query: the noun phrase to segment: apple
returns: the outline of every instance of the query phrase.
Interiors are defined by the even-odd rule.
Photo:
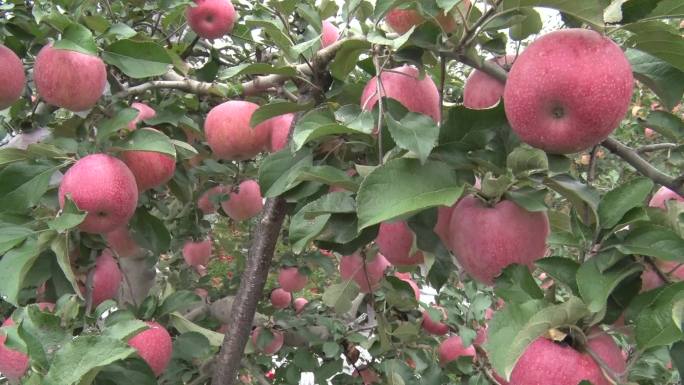
[[[428,310],[423,310],[422,324],[422,328],[431,334],[436,335],[446,335],[449,331],[449,326],[441,321],[447,318],[446,312],[442,307],[435,305],[431,306],[436,309],[440,311],[440,319],[434,321],[430,316]]]
[[[321,47],[325,48],[334,43],[339,39],[339,31],[337,27],[329,21],[325,19],[322,23]]]
[[[412,66],[406,65],[400,67],[383,71],[381,75],[381,81],[383,90],[382,96],[394,99],[401,103],[406,109],[412,112],[424,114],[430,116],[436,122],[440,122],[441,110],[439,92],[433,80],[427,75],[421,79],[418,69]],[[377,85],[377,76],[371,79],[364,88],[361,99],[360,104],[363,110],[372,110],[378,99]]]
[[[391,265],[382,254],[378,253],[373,259],[369,259],[365,261],[363,257],[357,252],[353,254],[341,257],[339,268],[340,274],[343,280],[354,280],[359,287],[361,292],[368,293],[375,289],[383,278],[385,270]]]
[[[269,152],[277,152],[287,147],[288,142],[288,138],[292,124],[295,115],[291,113],[288,114],[280,115],[267,120],[263,123],[269,126],[270,137]]]
[[[269,355],[273,355],[282,348],[284,341],[284,334],[280,331],[271,329],[270,331],[273,336],[272,340],[265,346],[260,346],[258,342],[259,340],[259,336],[263,329],[262,327],[256,327],[252,332],[252,341],[256,349],[264,354]]]
[[[680,202],[684,202],[684,198],[675,192],[664,186],[663,186],[655,193],[649,202],[649,207],[655,207],[663,209],[667,209],[667,201],[671,200],[675,200]]]
[[[194,242],[190,240],[186,241],[183,247],[182,251],[183,257],[186,263],[190,266],[195,267],[199,265],[206,266],[211,258],[212,250],[212,243],[211,239],[207,239],[202,241]]]
[[[308,302],[309,301],[304,298],[300,297],[294,300],[294,304],[295,312],[296,314],[300,314],[304,309],[308,303]]]
[[[425,20],[415,9],[402,9],[396,8],[389,11],[385,18],[387,23],[391,29],[400,34],[404,34],[414,26],[422,24]],[[440,27],[447,33],[455,31],[457,24],[458,24],[454,16],[453,12],[460,12],[456,11],[446,13],[442,11],[437,15],[436,19]],[[470,6],[470,0],[463,0],[457,5],[462,15],[466,15]]]
[[[504,93],[506,115],[513,130],[523,142],[551,153],[565,154],[578,152],[598,144],[616,128],[627,112],[631,99],[634,80],[631,66],[620,47],[611,40],[597,32],[586,29],[563,29],[546,34],[533,42],[517,59],[509,74]]]
[[[458,202],[452,214],[449,235],[451,249],[464,270],[472,277],[486,284],[492,284],[494,279],[507,266],[514,263],[529,265],[546,254],[546,238],[549,233],[549,221],[545,212],[529,212],[508,200],[503,200],[491,207],[472,195],[468,195]]]
[[[253,103],[244,101],[227,101],[211,109],[206,118],[204,125],[206,140],[214,155],[220,159],[237,161],[251,159],[270,146],[270,132],[269,125],[263,122],[255,127],[251,127],[250,122],[253,113],[259,106]]]
[[[233,29],[237,16],[234,6],[230,0],[194,0],[195,4],[191,4],[186,10],[186,18],[191,29],[200,37],[208,39],[215,39],[220,38],[230,33]]]
[[[403,273],[397,272],[393,275],[401,280],[408,283],[411,287],[414,293],[415,297],[417,301],[420,301],[420,290],[416,282],[411,279],[411,277],[410,273]]]
[[[470,356],[474,358],[476,354],[475,350],[473,346],[464,347],[460,336],[451,336],[442,342],[439,347],[438,352],[441,366],[445,366],[450,362],[454,361],[463,356]]]
[[[272,291],[270,295],[270,298],[272,306],[277,309],[284,309],[288,307],[292,301],[292,297],[291,293],[281,288],[277,288]]]
[[[118,257],[124,258],[139,255],[143,249],[139,245],[133,238],[129,230],[127,224],[123,226],[119,227],[112,231],[105,234],[104,235],[110,249],[114,251]]]
[[[455,205],[449,207],[443,206],[438,207],[437,220],[433,230],[438,236],[446,248],[450,247],[449,233],[450,233],[449,229],[451,220],[451,216],[455,207]]]
[[[107,84],[105,63],[98,57],[75,51],[54,48],[50,43],[43,47],[36,56],[33,73],[34,80],[38,93],[47,103],[76,112],[88,110],[94,106],[102,95]]]
[[[680,281],[684,280],[684,267],[680,262],[656,260],[655,262],[659,269],[673,281]],[[648,265],[647,264],[641,276],[642,282],[641,292],[655,289],[665,284],[665,283],[657,272]]]
[[[135,109],[139,111],[135,118],[131,121],[129,123],[127,127],[130,130],[135,130],[138,123],[144,120],[150,119],[156,116],[156,111],[147,105],[148,104],[137,102],[131,103],[131,108]]]
[[[228,195],[230,192],[230,187],[222,185],[220,185],[211,188],[203,193],[198,200],[198,207],[205,215],[214,213],[217,211],[217,207],[212,201],[212,197],[224,194]]]
[[[145,322],[150,327],[137,334],[128,341],[128,345],[136,349],[138,354],[148,365],[157,377],[163,373],[171,359],[173,346],[171,337],[166,329],[161,325],[155,322]]]
[[[29,358],[25,353],[5,347],[6,336],[0,331],[0,373],[10,380],[18,380],[25,374],[29,366]],[[54,304],[52,303],[42,302],[37,304],[41,310],[54,311]],[[9,327],[15,324],[11,318],[7,318],[0,327]]]
[[[480,70],[475,70],[467,77],[463,90],[463,102],[464,106],[470,109],[485,109],[493,107],[498,104],[504,93],[504,84]],[[513,55],[507,55],[488,61],[505,68],[511,66],[517,56]]]
[[[120,160],[107,154],[93,154],[84,157],[77,161],[65,174],[62,180],[58,191],[60,207],[64,206],[65,197],[67,193],[80,209],[89,212],[79,227],[82,231],[89,233],[107,233],[127,224],[135,212],[138,196],[138,190],[133,172]]]
[[[651,128],[644,128],[644,136],[649,139],[653,139],[657,134],[658,133]]]
[[[113,299],[119,294],[119,290],[122,279],[122,274],[117,262],[110,249],[104,249],[100,255],[96,260],[92,276],[92,290],[91,295],[93,309],[106,300]]]
[[[305,275],[300,273],[298,267],[287,267],[281,269],[278,277],[278,281],[282,289],[288,292],[296,292],[302,290],[306,285],[309,278]]]
[[[396,266],[408,266],[417,265],[424,262],[423,252],[415,249],[415,236],[405,221],[396,221],[394,222],[384,222],[380,224],[378,235],[375,240],[381,254],[392,264]]]
[[[175,157],[167,154],[154,151],[131,150],[129,151],[123,151],[120,156],[122,160],[128,167],[134,175],[138,189],[141,192],[166,184],[173,176],[175,171],[176,165]],[[143,130],[154,130],[150,128],[143,128]]]
[[[259,185],[256,181],[250,179],[240,183],[236,192],[231,192],[229,195],[229,199],[221,202],[221,205],[226,214],[235,221],[240,221],[252,218],[260,213],[263,207],[263,197],[262,197]]]
[[[614,384],[606,378],[597,362],[587,353],[579,351],[564,343],[555,342],[540,336],[528,346],[516,364],[511,374],[510,385],[548,384],[561,385],[576,385],[583,381],[589,381],[594,385],[609,385]],[[617,373],[625,372],[626,364],[620,348],[609,335],[601,331],[592,331],[592,335],[588,337],[587,347],[593,351],[607,366]]]
[[[20,98],[26,84],[26,80],[24,70],[21,59],[10,49],[0,43],[0,82],[3,86],[0,90],[0,110],[4,110],[16,102]]]

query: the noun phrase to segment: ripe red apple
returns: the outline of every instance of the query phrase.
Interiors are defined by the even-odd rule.
[[[473,195],[468,195],[458,202],[452,214],[449,237],[451,249],[464,270],[472,277],[487,284],[492,284],[494,279],[507,266],[514,263],[529,265],[543,257],[546,251],[546,238],[549,232],[549,221],[545,212],[529,212],[508,200],[501,201],[493,207],[489,207]]]
[[[80,209],[89,212],[84,221],[79,227],[83,231],[89,233],[107,233],[127,224],[135,211],[138,198],[138,190],[134,176],[130,170],[121,160],[105,154],[93,154],[84,157],[77,161],[65,174],[59,187],[59,196],[60,208],[64,205],[65,197],[67,193]]]
[[[308,302],[309,301],[304,298],[300,297],[294,300],[294,304],[295,312],[296,314],[300,314],[304,309],[308,303]]]
[[[440,311],[440,319],[434,320],[430,317],[429,312],[423,309],[422,328],[429,333],[435,335],[446,335],[449,331],[449,326],[441,321],[447,318],[446,312],[442,307],[435,305],[431,306],[436,309]]]
[[[680,281],[684,280],[684,266],[681,266],[681,263],[673,261],[666,261],[656,260],[656,264],[660,270],[662,272],[668,276],[673,281]],[[655,289],[665,284],[665,283],[657,272],[652,269],[648,264],[642,273],[641,277],[642,281],[642,285],[641,292]]]
[[[465,356],[470,356],[474,358],[476,354],[474,347],[471,345],[464,348],[462,340],[460,336],[452,336],[443,341],[440,345],[438,351],[441,365],[444,366],[451,362],[456,360],[460,357]]]
[[[463,103],[465,107],[472,109],[485,109],[490,108],[496,105],[502,97],[504,93],[504,84],[498,80],[488,75],[484,72],[479,70],[473,70],[465,82],[463,90]],[[497,64],[505,68],[511,66],[516,57],[515,55],[508,55],[489,60],[489,62]]]
[[[128,130],[135,130],[138,123],[144,120],[150,119],[156,116],[156,111],[150,107],[146,104],[138,102],[131,103],[131,107],[139,111],[138,115],[128,124]]]
[[[163,373],[171,359],[173,346],[171,337],[166,329],[161,325],[155,322],[146,322],[149,328],[137,334],[128,341],[128,345],[137,350],[138,354],[149,366],[157,377]]]
[[[367,293],[375,289],[384,276],[384,272],[390,265],[386,258],[379,253],[372,259],[367,260],[364,267],[364,260],[358,252],[351,255],[342,257],[340,261],[339,268],[340,274],[343,280],[354,280],[359,287],[361,292]]]
[[[295,118],[293,113],[281,115],[269,119],[263,123],[269,126],[270,137],[269,152],[275,152],[280,151],[286,147],[288,143],[288,138],[293,119]]]
[[[132,151],[123,151],[120,156],[123,161],[128,167],[134,175],[138,189],[141,192],[166,184],[173,176],[175,171],[176,165],[175,157],[167,154],[153,151],[130,150]],[[150,128],[143,128],[143,130],[154,130]]]
[[[540,337],[530,344],[518,361],[511,374],[510,385],[546,384],[563,385],[576,385],[585,379],[595,385],[609,385],[613,384],[604,375],[600,367],[588,353],[581,352],[566,344],[556,342]],[[609,368],[618,373],[622,373],[626,368],[626,364],[620,349],[611,336],[601,331],[592,331],[593,336],[589,336],[587,347],[603,360]]]
[[[427,75],[421,79],[417,68],[405,65],[400,67],[383,71],[381,75],[381,81],[383,88],[382,96],[394,99],[401,103],[404,107],[410,111],[427,115],[431,117],[436,122],[440,121],[441,113],[441,109],[438,89],[432,79]],[[372,110],[378,99],[378,95],[376,83],[378,77],[373,77],[367,84],[363,91],[360,103],[363,110]]]
[[[519,56],[509,74],[504,93],[506,115],[513,130],[525,143],[551,153],[575,153],[591,147],[602,141],[617,127],[629,108],[634,83],[631,66],[620,47],[611,40],[597,32],[586,29],[562,29],[545,35],[535,41]]]
[[[123,226],[119,227],[112,231],[105,234],[104,236],[108,244],[110,249],[114,251],[119,257],[124,258],[138,255],[143,250],[133,238],[129,230],[127,224]]]
[[[230,0],[194,0],[195,4],[190,5],[185,12],[189,27],[199,36],[208,39],[216,39],[224,36],[230,33],[233,29],[237,16],[234,6]]]
[[[271,329],[271,331],[273,338],[269,344],[265,346],[260,347],[258,343],[259,336],[263,329],[262,327],[256,327],[252,332],[252,341],[256,349],[264,354],[269,355],[273,355],[282,348],[284,341],[284,334],[280,331]]]
[[[322,25],[321,48],[325,48],[337,41],[339,37],[339,31],[337,27],[329,21],[326,20],[322,22]]]
[[[298,267],[287,267],[281,269],[278,277],[278,281],[282,289],[288,292],[296,292],[302,290],[306,285],[309,278],[305,275],[300,273]]]
[[[444,245],[448,248],[450,244],[449,233],[450,233],[449,229],[451,220],[451,216],[454,209],[455,205],[450,207],[444,206],[438,207],[437,221],[433,229],[433,230],[438,236]]]
[[[211,238],[203,241],[194,242],[190,240],[186,241],[183,247],[182,251],[183,257],[186,263],[191,266],[195,267],[199,265],[206,266],[208,263],[212,253],[212,243]]]
[[[2,84],[2,88],[0,88],[0,110],[6,109],[16,102],[20,98],[26,84],[26,80],[23,66],[20,58],[10,49],[5,46],[0,44],[0,84]]]
[[[25,353],[5,347],[6,336],[0,331],[0,373],[10,380],[18,380],[25,374],[29,366],[29,358]],[[54,311],[54,304],[52,303],[43,302],[38,304],[39,308],[42,310]],[[10,318],[7,318],[0,326],[3,327],[9,327],[14,325],[14,321]]]
[[[400,34],[404,34],[405,33],[414,26],[420,25],[424,22],[424,18],[414,9],[400,9],[396,8],[389,11],[385,17],[387,23],[391,29]]]
[[[420,250],[416,250],[414,244],[415,236],[405,221],[397,221],[395,222],[385,222],[381,223],[378,234],[375,241],[379,248],[380,253],[392,264],[396,266],[408,266],[417,265],[424,262],[424,258],[423,254]]]
[[[393,275],[398,278],[405,282],[407,282],[411,287],[414,293],[415,297],[417,301],[420,301],[420,289],[417,284],[411,277],[410,273],[403,273],[397,272]]]
[[[113,299],[118,295],[119,290],[122,279],[122,275],[117,262],[110,249],[105,249],[96,260],[92,280],[92,304],[93,309],[106,300]]]
[[[281,288],[277,288],[272,291],[270,295],[270,298],[272,306],[277,309],[284,309],[288,307],[292,301],[292,297],[291,293]]]
[[[250,159],[269,147],[270,134],[269,125],[264,122],[252,128],[249,123],[253,112],[259,107],[255,103],[243,101],[227,101],[211,109],[206,118],[204,125],[206,140],[214,155],[221,159],[230,160],[245,160]]]
[[[260,213],[263,207],[263,198],[261,194],[259,184],[254,180],[249,179],[244,181],[239,184],[237,192],[231,192],[229,195],[229,199],[221,202],[222,208],[229,217],[236,221],[240,221],[252,218]]]
[[[684,202],[684,198],[675,192],[664,186],[655,193],[649,202],[649,207],[655,207],[663,209],[667,208],[666,202],[670,200],[675,200],[680,202]]]
[[[93,107],[102,95],[106,85],[106,68],[104,63],[99,57],[74,51],[54,48],[49,44],[42,48],[36,57],[33,74],[35,83],[38,93],[47,103],[77,112],[87,110]]]
[[[212,201],[212,197],[224,194],[228,195],[230,192],[230,187],[222,185],[218,185],[206,191],[202,194],[198,200],[198,206],[205,215],[215,213],[217,210],[217,206]]]

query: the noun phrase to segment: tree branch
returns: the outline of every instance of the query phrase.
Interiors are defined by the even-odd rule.
[[[671,143],[656,143],[658,144],[653,144],[641,146],[636,148],[635,151],[640,154],[644,153],[653,152],[664,150],[669,150],[677,147],[677,144]]]

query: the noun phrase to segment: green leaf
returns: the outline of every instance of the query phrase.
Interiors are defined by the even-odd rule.
[[[635,22],[641,20],[655,19],[676,18],[684,17],[684,5],[678,0],[660,0],[654,1],[630,0],[621,5],[621,7],[623,16],[622,21],[623,24]]]
[[[136,351],[124,342],[112,338],[101,336],[78,336],[64,346],[57,352],[48,372],[44,380],[44,385],[65,385],[78,384],[85,376],[93,376],[101,368],[116,361],[127,358]]]
[[[335,118],[328,108],[323,108],[310,111],[303,116],[296,122],[292,139],[295,151],[299,150],[307,143],[315,139],[326,136],[341,134],[369,134],[359,129],[342,125],[336,122]]]
[[[293,46],[293,44],[289,37],[283,32],[283,28],[277,23],[271,20],[259,20],[251,19],[245,21],[245,25],[250,29],[254,29],[259,28],[268,34],[268,36],[272,42],[276,44],[281,50],[286,51]]]
[[[115,116],[111,118],[103,120],[98,123],[97,135],[96,138],[98,142],[100,142],[110,137],[121,129],[127,127],[129,123],[137,117],[139,113],[138,109],[130,108],[125,108],[116,112]]]
[[[33,238],[28,238],[22,245],[7,252],[0,260],[0,296],[5,301],[15,306],[19,306],[19,293],[23,286],[23,281],[29,271],[40,254],[41,250],[38,242]]]
[[[642,224],[638,225],[633,225],[623,241],[615,246],[619,251],[625,254],[633,254],[649,256],[667,260],[684,262],[684,240],[676,233],[669,228],[652,224]]]
[[[626,55],[631,65],[635,77],[656,93],[667,110],[672,110],[680,101],[684,92],[684,71],[676,68],[664,61],[656,57],[634,49],[626,49]]]
[[[76,23],[72,23],[63,32],[61,40],[54,43],[54,48],[68,50],[76,51],[81,53],[95,56],[97,53],[97,48],[91,31],[81,24]]]
[[[355,299],[358,294],[358,287],[351,281],[347,281],[338,284],[334,284],[326,288],[322,298],[324,304],[329,307],[333,308],[337,314],[341,314],[345,313],[351,309],[353,299]]]
[[[221,80],[227,80],[239,75],[246,75],[269,74],[288,76],[296,76],[297,74],[296,70],[292,67],[287,66],[281,67],[275,67],[269,64],[263,63],[256,63],[250,64],[245,63],[224,69],[219,72],[218,78]]]
[[[259,170],[259,183],[263,197],[275,197],[295,187],[302,182],[297,179],[301,170],[312,166],[313,156],[309,150],[300,151],[294,154],[287,149],[271,154],[263,161]]]
[[[191,145],[185,142],[179,140],[171,139],[171,143],[174,145],[177,156],[177,158],[185,160],[190,159],[198,155],[198,151]]]
[[[41,311],[38,305],[34,304],[26,307],[25,316],[18,327],[18,334],[26,344],[28,354],[33,364],[37,365],[43,369],[47,369],[52,356],[65,344],[69,341],[72,337],[60,323],[60,318],[55,315]]]
[[[341,107],[335,111],[335,118],[345,126],[353,130],[366,134],[370,134],[373,132],[375,125],[373,114],[371,111],[366,110],[362,110],[358,104],[349,104]]]
[[[151,214],[141,207],[136,212],[130,222],[131,228],[131,234],[136,242],[140,244],[145,249],[151,250],[156,256],[166,251],[170,247],[171,236],[162,220]]]
[[[580,267],[580,264],[569,258],[553,256],[545,258],[536,261],[535,265],[554,279],[555,281],[565,285],[570,288],[575,295],[579,295],[579,290],[576,278],[577,272]]]
[[[149,326],[145,322],[135,319],[130,320],[122,320],[106,327],[102,332],[102,336],[119,340],[126,341],[140,332],[149,328]]]
[[[64,206],[57,217],[47,222],[49,228],[58,232],[61,233],[76,227],[84,221],[87,215],[85,211],[80,210],[73,201],[69,195],[67,195],[64,202]]]
[[[638,295],[630,304],[625,313],[626,320],[635,322],[635,338],[639,349],[643,350],[658,346],[668,345],[684,338],[684,334],[678,325],[674,322],[673,311],[678,302],[684,300],[684,282],[673,283]]]
[[[167,297],[157,311],[157,316],[159,317],[163,316],[172,312],[182,311],[187,309],[198,302],[201,302],[201,298],[196,294],[187,290],[182,290],[173,293]]]
[[[361,40],[350,40],[345,42],[344,42],[337,52],[334,59],[329,66],[331,73],[336,79],[344,80],[347,76],[356,66],[360,55],[365,52],[371,47],[369,42]]]
[[[125,360],[116,362],[101,369],[96,378],[95,384],[120,385],[128,385],[132,384],[139,385],[157,385],[158,381],[148,364],[140,358],[132,357]]]
[[[618,224],[628,211],[643,204],[653,188],[653,182],[647,178],[636,178],[619,186],[606,194],[601,201],[598,208],[599,220],[602,228],[609,229]]]
[[[71,285],[73,291],[78,297],[82,299],[84,298],[80,288],[71,264],[71,260],[69,256],[69,233],[59,235],[51,242],[50,247],[55,254],[57,262],[64,276]]]
[[[4,254],[11,249],[20,244],[28,237],[35,233],[34,231],[28,228],[17,226],[10,226],[4,227],[4,226],[0,228],[0,255]]]
[[[174,341],[173,347],[174,357],[179,358],[189,362],[192,362],[197,359],[201,359],[210,355],[212,351],[210,343],[207,337],[200,333],[196,332],[189,332],[179,335]]]
[[[592,187],[578,181],[571,176],[566,174],[560,174],[549,178],[545,178],[544,184],[560,194],[570,201],[584,222],[586,216],[590,218],[587,224],[594,223],[598,225],[599,218],[598,214],[599,196],[598,192]]]
[[[0,185],[0,212],[4,212],[23,213],[33,206],[37,204],[42,197],[48,190],[50,178],[57,168],[51,165],[21,162],[11,164],[0,171],[0,179],[2,182]]]
[[[171,156],[175,158],[176,154],[175,148],[169,137],[156,129],[143,128],[134,131],[126,138],[114,143],[113,148],[123,151],[151,151],[163,153]]]
[[[172,63],[171,58],[163,47],[155,43],[147,41],[136,41],[127,39],[125,40],[120,40],[112,44],[103,52],[102,57],[105,62],[116,67],[129,77],[137,79],[163,75],[168,71]]]
[[[305,250],[309,243],[314,239],[322,232],[331,216],[332,215],[320,215],[310,219],[306,219],[306,205],[291,217],[288,234],[290,243],[292,248],[295,253],[300,253]]]
[[[607,305],[608,298],[611,294],[622,281],[629,277],[640,273],[643,269],[639,264],[633,263],[627,259],[623,259],[620,263],[606,268],[602,265],[608,259],[614,258],[612,253],[599,253],[582,264],[578,270],[576,277],[578,289],[581,296],[591,312],[598,313],[604,310]]]
[[[205,336],[213,347],[221,347],[224,337],[224,335],[202,327],[190,321],[185,318],[180,314],[175,312],[169,314],[171,323],[175,329],[176,329],[181,333],[196,332],[201,334]]]
[[[21,149],[13,148],[0,148],[0,167],[15,162],[28,159],[26,151]]]
[[[308,219],[327,214],[338,213],[356,213],[356,203],[350,192],[333,192],[324,195],[316,200],[308,204],[302,209],[305,213],[305,218]]]
[[[644,127],[651,128],[667,138],[677,142],[681,141],[684,136],[684,121],[675,115],[672,114],[665,111],[651,111],[645,120],[640,120],[639,123]]]
[[[261,106],[253,112],[250,122],[250,126],[253,127],[271,118],[289,113],[308,110],[313,106],[314,103],[300,104],[284,101],[277,101]]]
[[[648,15],[648,18],[684,18],[684,4],[679,0],[659,0],[655,10]]]
[[[331,166],[324,165],[322,166],[314,166],[302,169],[298,175],[297,180],[304,181],[310,181],[319,182],[327,185],[340,187],[346,190],[354,192],[358,190],[360,184],[357,182],[344,171]]]
[[[504,0],[503,5],[503,10],[506,10],[523,7],[542,7],[554,9],[576,17],[586,22],[595,26],[603,26],[603,21],[602,17],[603,13],[603,6],[597,0]]]
[[[439,128],[431,118],[425,115],[409,112],[399,121],[394,120],[389,114],[385,114],[389,131],[397,145],[401,148],[411,151],[417,154],[422,164],[425,164],[430,153],[437,143],[439,132]]]
[[[362,183],[357,195],[357,204],[359,216],[359,230],[363,229],[378,223],[420,211],[435,206],[452,206],[463,192],[464,186],[457,180],[455,173],[444,163],[430,160],[423,165],[416,159],[395,159],[373,170]]]
[[[535,281],[527,266],[515,264],[505,267],[500,276],[496,278],[495,289],[495,293],[506,302],[521,303],[533,300],[539,300],[544,298],[544,294]]]
[[[517,147],[507,156],[507,167],[511,169],[517,176],[540,172],[546,172],[549,168],[549,163],[547,155],[544,151],[524,146]]]
[[[684,71],[684,38],[674,27],[660,21],[645,21],[624,26],[623,28],[635,34],[627,40],[626,44],[631,47],[647,53],[661,59],[681,71]]]
[[[547,194],[547,189],[536,190],[531,187],[526,187],[516,190],[507,191],[504,196],[508,199],[511,200],[524,209],[531,212],[538,212],[547,211],[548,209],[545,203],[545,198]]]
[[[543,23],[541,17],[538,12],[530,8],[521,9],[524,19],[510,27],[509,34],[512,40],[519,41],[523,40],[532,35],[539,33],[543,27]]]

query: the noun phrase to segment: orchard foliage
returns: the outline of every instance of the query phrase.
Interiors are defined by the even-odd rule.
[[[0,123],[5,136],[0,145],[0,310],[5,321],[0,329],[0,382],[35,384],[299,384],[301,373],[311,372],[317,384],[498,384],[533,385],[676,384],[684,371],[684,218],[684,107],[684,7],[681,0],[440,0],[436,1],[224,0],[9,0],[0,3]],[[544,136],[564,117],[567,133],[550,146]],[[547,43],[561,29],[580,37],[577,42]],[[525,58],[525,48],[545,34],[546,47]],[[537,104],[551,107],[542,124],[530,118]],[[584,41],[593,39],[612,50],[582,51]]]

